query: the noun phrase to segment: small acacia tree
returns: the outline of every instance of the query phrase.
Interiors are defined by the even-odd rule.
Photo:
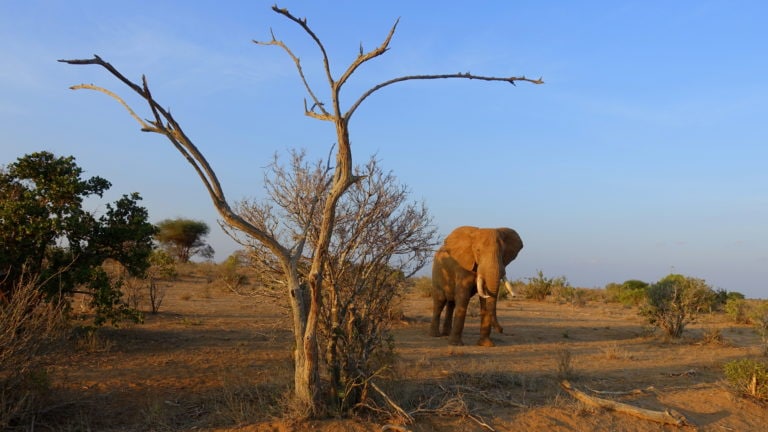
[[[167,219],[162,221],[157,224],[157,233],[155,237],[160,244],[168,253],[176,258],[178,262],[187,263],[191,257],[198,255],[208,259],[212,258],[214,254],[214,249],[203,240],[209,234],[210,228],[205,222],[181,218],[176,219]]]
[[[540,84],[544,81],[523,77],[498,77],[459,73],[432,75],[415,75],[396,77],[373,86],[345,109],[342,105],[340,95],[349,78],[364,64],[384,54],[388,49],[398,23],[395,23],[382,43],[370,51],[360,49],[360,53],[340,75],[334,76],[325,46],[303,18],[298,18],[288,11],[275,5],[273,11],[298,25],[314,42],[322,55],[322,68],[328,84],[327,100],[323,101],[306,80],[300,60],[284,42],[275,38],[265,42],[253,41],[258,44],[279,47],[292,59],[311,102],[310,106],[305,103],[304,115],[334,124],[336,135],[335,164],[330,169],[330,181],[322,201],[316,195],[309,207],[313,215],[305,220],[307,224],[300,237],[292,239],[285,245],[269,233],[252,224],[232,209],[226,198],[215,172],[206,159],[168,110],[152,96],[146,77],[138,84],[128,79],[113,66],[98,56],[89,59],[59,60],[72,65],[97,65],[104,68],[147,102],[151,120],[143,120],[116,94],[104,88],[88,84],[76,85],[72,89],[90,89],[102,92],[116,99],[127,108],[130,114],[140,125],[142,130],[160,134],[166,137],[193,167],[207,189],[216,208],[226,223],[260,243],[276,257],[285,278],[286,294],[292,310],[295,343],[294,358],[294,389],[297,402],[305,407],[308,415],[317,413],[322,404],[319,377],[318,321],[322,306],[324,268],[329,255],[329,248],[336,217],[337,204],[344,193],[362,178],[353,173],[352,151],[349,134],[349,123],[360,104],[375,92],[396,83],[414,80],[455,79],[469,79],[510,83],[521,81]],[[305,281],[299,268],[310,231],[317,231]],[[311,225],[319,220],[319,226]]]
[[[394,176],[383,172],[374,158],[355,171],[362,179],[353,185],[338,204],[336,221],[329,247],[329,255],[324,268],[325,287],[319,327],[329,385],[329,400],[334,411],[344,413],[366,399],[372,378],[386,369],[391,355],[390,318],[395,301],[405,287],[406,280],[425,265],[436,245],[434,228],[424,204],[407,203],[408,189],[398,184]],[[237,207],[244,218],[282,241],[306,236],[309,245],[317,242],[318,230],[312,229],[305,235],[306,228],[319,226],[319,215],[311,209],[315,196],[326,197],[324,189],[330,184],[330,174],[321,160],[312,165],[305,162],[303,153],[292,151],[290,167],[281,167],[276,158],[264,180],[270,203],[243,202]],[[269,288],[284,285],[285,277],[276,257],[259,243],[247,238],[238,240],[251,251],[251,259],[261,284]],[[302,280],[308,279],[309,265],[298,265]],[[310,263],[311,255],[300,258],[302,263]]]

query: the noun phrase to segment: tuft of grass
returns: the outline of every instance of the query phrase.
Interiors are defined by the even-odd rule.
[[[555,353],[556,360],[557,374],[558,378],[563,379],[569,379],[573,377],[574,373],[573,360],[573,356],[571,351],[566,348],[560,348]]]
[[[112,340],[102,335],[98,328],[90,326],[76,328],[73,333],[74,334],[75,350],[91,353],[109,353],[115,344]]]
[[[601,349],[605,355],[607,359],[612,360],[631,360],[632,356],[628,352],[623,349],[616,343],[613,343],[608,346]]]

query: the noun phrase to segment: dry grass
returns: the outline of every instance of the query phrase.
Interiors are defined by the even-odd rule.
[[[0,429],[4,429],[12,424],[28,420],[40,407],[41,402],[49,391],[50,379],[43,355],[53,352],[58,349],[65,333],[66,326],[63,307],[54,303],[46,302],[35,280],[28,280],[16,288],[8,302],[0,301]]]
[[[54,430],[184,431],[189,430],[223,431],[241,427],[244,432],[311,430],[326,432],[381,430],[381,424],[405,425],[413,431],[494,430],[626,430],[651,431],[659,428],[603,411],[593,412],[560,393],[559,377],[575,378],[589,388],[611,392],[656,387],[658,397],[643,399],[641,406],[663,409],[660,400],[701,423],[700,430],[759,430],[768,420],[765,409],[748,405],[722,387],[722,363],[761,350],[761,339],[750,327],[708,317],[690,331],[698,342],[714,326],[728,343],[690,343],[667,344],[643,336],[643,319],[619,305],[587,301],[583,307],[521,299],[499,305],[499,319],[506,333],[492,333],[496,348],[448,345],[446,339],[426,336],[432,301],[414,292],[402,301],[403,320],[395,324],[396,372],[373,381],[414,420],[412,425],[372,389],[354,421],[336,420],[297,426],[295,419],[305,414],[292,400],[291,323],[279,299],[243,297],[227,290],[210,290],[206,297],[207,276],[182,273],[169,289],[167,303],[159,314],[147,316],[145,325],[96,332],[94,338],[83,343],[90,348],[59,355],[47,376],[49,410],[38,413],[36,431],[44,423]],[[463,338],[473,342],[479,335],[479,318],[468,317]],[[695,375],[669,374],[695,369]]]

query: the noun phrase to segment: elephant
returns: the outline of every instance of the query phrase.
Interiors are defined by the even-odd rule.
[[[481,228],[470,226],[462,226],[451,232],[435,254],[432,272],[433,313],[430,330],[430,335],[435,337],[448,336],[448,342],[453,345],[463,345],[462,334],[469,300],[477,292],[480,298],[481,314],[480,336],[477,345],[491,347],[496,345],[490,338],[491,326],[501,333],[504,331],[498,322],[496,312],[497,301],[501,280],[511,292],[510,284],[506,280],[505,267],[516,258],[523,247],[523,243],[517,232],[509,228]],[[447,312],[440,332],[440,318],[444,307]]]

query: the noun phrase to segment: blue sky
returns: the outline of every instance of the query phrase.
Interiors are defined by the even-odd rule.
[[[761,1],[662,1],[330,2],[286,1],[278,4],[305,18],[324,43],[337,77],[364,46],[367,51],[381,42],[397,18],[401,19],[388,53],[360,68],[342,95],[347,106],[374,84],[402,75],[465,72],[484,75],[544,77],[545,86],[453,80],[407,82],[378,91],[357,110],[350,127],[354,158],[361,163],[373,153],[411,189],[412,198],[427,203],[442,236],[458,225],[509,226],[519,231],[526,247],[508,269],[510,277],[532,277],[539,268],[548,276],[566,276],[574,286],[596,287],[633,278],[653,282],[671,272],[702,278],[715,287],[768,298],[768,26],[768,3]],[[271,1],[120,1],[0,1],[0,164],[6,164],[27,153],[42,150],[75,156],[88,175],[99,175],[113,182],[108,201],[135,190],[141,193],[153,221],[177,217],[200,219],[212,225],[210,240],[221,260],[237,247],[218,229],[216,212],[192,169],[161,136],[145,134],[117,103],[98,92],[68,90],[74,84],[93,83],[120,93],[146,118],[145,108],[101,68],[63,65],[56,59],[101,56],[136,81],[145,73],[156,98],[172,112],[217,171],[230,201],[262,196],[263,170],[275,153],[303,147],[315,158],[324,157],[335,140],[332,125],[303,116],[304,89],[290,59],[278,48],[256,46],[250,41],[270,39],[270,28],[299,55],[312,85],[323,99],[327,95],[318,50],[297,26],[270,10]]]

